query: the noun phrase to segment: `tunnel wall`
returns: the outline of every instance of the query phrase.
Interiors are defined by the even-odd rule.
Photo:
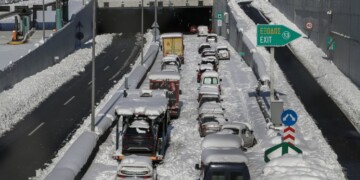
[[[331,36],[335,39],[336,47],[333,52],[332,59],[339,69],[355,83],[360,88],[360,59],[359,61],[360,53],[360,33],[358,32],[360,29],[360,13],[359,9],[360,5],[360,1],[356,0],[292,0],[293,1],[285,0],[271,0],[271,3],[290,20],[296,24],[303,32],[307,32],[305,28],[305,22],[312,22],[314,27],[310,35],[311,40],[326,53],[330,55],[329,51],[327,49],[327,41],[329,36]],[[345,38],[343,35],[350,36]],[[339,36],[337,33],[343,34]],[[332,13],[327,13],[331,10]]]
[[[92,18],[88,18],[92,16],[92,3],[88,3],[87,5],[76,14],[73,15],[71,21],[67,24],[60,30],[58,32],[54,33],[52,37],[46,40],[44,44],[35,49],[0,72],[0,92],[10,88],[25,78],[35,74],[57,63],[84,43],[92,37]],[[76,39],[76,32],[82,32],[84,37],[81,41]]]
[[[210,25],[209,20],[211,17],[211,8],[200,7],[198,8],[158,8],[158,23],[160,27],[160,32],[189,32],[189,25]],[[98,33],[116,33],[121,32],[125,33],[130,32],[141,32],[141,8],[100,8],[99,10],[97,22],[98,24]],[[154,8],[144,8],[144,31],[149,28],[150,28],[154,21]]]

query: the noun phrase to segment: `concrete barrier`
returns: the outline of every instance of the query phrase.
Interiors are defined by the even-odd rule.
[[[69,23],[67,24],[50,38],[45,41],[45,43],[32,51],[25,56],[15,62],[10,66],[6,68],[2,71],[0,71],[0,92],[10,88],[15,84],[19,82],[25,78],[35,74],[57,63],[69,54],[71,53],[92,37],[92,22],[91,18],[93,13],[92,10],[92,3],[89,3],[81,9],[77,14],[73,15]],[[75,35],[80,32],[83,34],[83,40],[78,40]]]
[[[270,79],[266,70],[265,62],[265,58],[260,54],[256,50],[256,46],[252,43],[250,39],[247,35],[243,33],[248,28],[248,22],[246,20],[242,19],[237,16],[236,11],[233,7],[228,4],[231,3],[235,3],[231,1],[215,1],[213,8],[213,13],[217,13],[221,12],[223,13],[227,12],[229,16],[229,23],[226,23],[224,18],[222,26],[218,26],[217,20],[213,19],[213,26],[216,33],[226,38],[229,42],[234,48],[237,52],[243,54],[242,57],[247,64],[252,68],[256,76],[260,81],[265,82],[269,81]],[[214,18],[215,16],[218,14],[214,14]]]
[[[45,179],[48,180],[73,180],[80,171],[87,161],[96,145],[98,138],[111,126],[112,122],[116,119],[115,115],[115,111],[114,107],[119,100],[123,97],[123,91],[125,88],[124,84],[123,84],[100,111],[96,116],[96,122],[95,133],[86,131],[74,142],[58,163]],[[128,89],[134,89],[138,88],[141,84],[147,73],[155,61],[159,50],[159,43],[152,43],[144,56],[144,64],[136,67],[130,74],[128,78]]]

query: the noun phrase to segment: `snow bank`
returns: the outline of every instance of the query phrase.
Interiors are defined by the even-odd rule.
[[[324,59],[327,55],[310,40],[304,38],[300,38],[290,43],[290,47],[301,62],[309,71],[316,80],[335,102],[349,119],[358,131],[360,131],[360,91],[358,87],[352,83],[350,79],[347,77],[330,61]],[[299,28],[274,7],[269,3],[262,0],[254,0],[252,4],[253,6],[263,12],[270,20],[276,24],[283,24],[296,31],[301,32]]]
[[[22,120],[25,116],[33,110],[50,95],[68,81],[85,71],[84,67],[91,62],[91,48],[83,48],[68,56],[59,63],[25,79],[15,85],[12,89],[4,91],[0,94],[0,119],[3,121],[0,124],[0,135],[9,130],[18,122]],[[96,36],[96,55],[100,54],[105,48],[111,44],[114,34],[107,34],[103,35]],[[91,44],[89,40],[88,44]]]
[[[99,152],[96,157],[93,163],[97,163],[101,165],[94,171],[101,171],[98,175],[97,179],[109,179],[113,178],[116,174],[117,162],[112,159],[110,155],[113,153],[114,147],[114,143],[110,140],[116,138],[111,136],[104,142],[103,146],[99,146]],[[71,138],[68,143],[57,152],[56,156],[49,165],[48,163],[46,168],[37,170],[35,177],[29,179],[43,179],[53,170],[55,166],[61,159],[64,155],[71,147],[74,142],[78,140],[79,136],[80,136],[85,132],[89,130],[91,119],[90,114],[84,121],[84,122],[76,131]],[[97,116],[101,109],[105,107],[114,94],[119,93],[120,86],[123,86],[124,80],[125,75],[114,87],[110,89],[108,94],[104,97],[96,108]],[[147,42],[144,47],[144,52],[148,51],[151,44],[152,38],[153,37],[151,31],[145,34],[146,42]],[[140,55],[135,62],[134,67],[140,65]],[[91,50],[90,48],[87,54],[91,54]],[[134,69],[129,73],[132,74]],[[109,36],[108,34],[104,37]],[[90,177],[95,177],[94,175]],[[96,173],[92,172],[90,173]]]

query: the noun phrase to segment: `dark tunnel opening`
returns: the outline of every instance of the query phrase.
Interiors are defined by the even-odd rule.
[[[158,8],[158,23],[160,27],[160,33],[169,32],[176,32],[189,33],[190,25],[207,25],[211,29],[212,7],[203,7],[199,8]],[[141,31],[141,8],[102,8],[98,10],[98,15],[97,19],[98,29],[98,34],[109,33],[133,33]],[[152,26],[154,19],[154,8],[144,8],[144,31]]]

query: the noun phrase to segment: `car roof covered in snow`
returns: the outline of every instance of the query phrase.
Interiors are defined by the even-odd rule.
[[[204,71],[206,72],[202,73],[202,77],[219,77],[219,76],[218,72],[214,71]]]
[[[217,46],[216,49],[228,49],[228,47],[226,46]]]
[[[204,62],[213,62],[217,60],[218,59],[214,56],[208,56],[201,58],[201,61]]]
[[[227,149],[230,148],[240,148],[242,144],[242,140],[239,136],[231,134],[209,134],[211,135],[207,135],[203,140],[201,145],[202,149],[213,148]]]
[[[143,156],[129,155],[131,156],[125,156],[118,166],[118,170],[120,170],[124,167],[143,167],[147,168],[152,172],[153,169],[152,164],[152,160],[149,158],[151,157]]]
[[[151,72],[149,75],[149,79],[152,80],[180,80],[181,78],[180,74],[177,72],[165,71],[161,71],[163,72]]]
[[[216,36],[217,38],[217,34],[213,33],[211,33],[206,36]]]
[[[200,115],[201,114],[224,114],[224,112],[220,104],[221,103],[211,102],[206,102],[202,104],[198,111]]]
[[[223,124],[222,129],[230,128],[233,129],[239,129],[239,130],[243,129],[247,127],[251,130],[252,128],[250,124],[249,123],[237,122],[231,122]]]
[[[137,96],[134,92],[130,91],[129,90],[128,95],[126,98],[122,98],[119,102],[118,100],[116,107],[115,105],[115,111],[117,115],[124,116],[139,115],[154,116],[158,116],[165,112],[166,112],[168,104],[168,100],[166,97],[166,91],[160,90],[148,90],[149,94],[148,93],[149,97],[142,97],[140,93],[137,94]],[[165,96],[163,95],[165,92]]]
[[[171,56],[173,55],[169,56],[165,56],[162,60],[162,62],[173,61],[177,61],[177,57],[175,56]]]
[[[200,70],[213,70],[214,69],[213,64],[209,63],[205,64],[200,64],[199,67]]]
[[[221,94],[219,92],[219,90],[217,86],[210,85],[212,86],[203,85],[200,87],[199,94],[206,94],[213,95],[217,95]]]
[[[247,164],[248,163],[248,159],[244,153],[239,149],[234,148],[232,149],[204,149],[202,152],[201,157],[201,161],[203,165],[208,165],[211,163],[243,163]]]
[[[179,37],[183,37],[183,34],[181,33],[165,33],[161,35],[161,39],[164,38]]]

